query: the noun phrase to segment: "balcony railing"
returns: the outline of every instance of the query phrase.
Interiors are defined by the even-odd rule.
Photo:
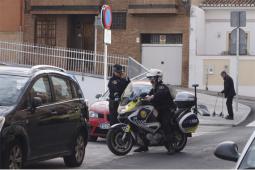
[[[31,13],[34,14],[98,14],[99,6],[99,1],[95,0],[31,0]]]
[[[177,7],[178,4],[177,4],[176,0],[129,0],[128,12],[131,14],[153,14],[151,13],[158,14],[175,14],[178,12]]]

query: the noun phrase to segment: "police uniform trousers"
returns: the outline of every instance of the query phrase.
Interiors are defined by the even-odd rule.
[[[119,103],[118,101],[110,100],[109,103],[109,111],[110,115],[109,116],[110,120],[110,124],[111,126],[115,124],[119,123],[118,118],[117,120],[118,114],[117,110],[118,110]]]

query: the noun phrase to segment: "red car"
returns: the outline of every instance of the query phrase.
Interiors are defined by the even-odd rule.
[[[91,105],[89,111],[89,118],[90,116],[89,123],[90,127],[89,136],[90,141],[96,141],[98,137],[100,137],[105,138],[109,128],[110,128],[109,117],[109,109],[108,104],[109,106],[108,98],[109,94],[107,91],[103,96],[99,95],[96,96],[99,100]]]

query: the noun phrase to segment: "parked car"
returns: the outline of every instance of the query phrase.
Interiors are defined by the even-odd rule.
[[[92,141],[97,141],[98,137],[105,138],[109,128],[110,128],[109,111],[109,104],[108,99],[109,101],[108,95],[109,97],[109,93],[108,91],[102,95],[98,95],[95,97],[99,100],[95,102],[89,107],[89,140]]]
[[[58,157],[63,157],[65,165],[71,167],[76,167],[81,165],[83,161],[88,137],[88,131],[86,119],[88,116],[88,110],[81,90],[75,78],[60,68],[49,66],[35,66],[31,68],[24,68],[0,65],[0,70],[0,154],[0,164],[1,168],[10,168],[12,169],[21,168],[28,164],[38,161],[46,160]]]
[[[90,127],[89,134],[89,139],[92,141],[96,141],[98,137],[100,137],[105,138],[108,131],[110,127],[109,118],[109,104],[108,99],[109,93],[108,91],[102,95],[98,95],[95,97],[99,99],[98,100],[90,106],[89,113],[89,123]],[[128,86],[126,90],[127,91],[136,93],[140,93],[144,92],[144,88],[148,93],[152,87],[150,82],[146,81],[136,80],[137,81],[132,81]]]
[[[219,144],[216,149],[214,153],[216,157],[217,157],[224,160],[236,162],[236,166],[235,169],[255,169],[255,131],[254,131],[243,150],[241,154],[238,152],[238,148],[237,144],[231,141],[227,141]]]

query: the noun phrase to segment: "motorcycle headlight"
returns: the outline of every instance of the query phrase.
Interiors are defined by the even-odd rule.
[[[89,113],[89,117],[92,118],[98,118],[98,113],[91,111]]]
[[[127,111],[128,107],[126,106],[119,106],[118,109],[118,113],[121,114],[125,114]]]
[[[5,117],[0,116],[0,133],[2,129],[5,122]]]

